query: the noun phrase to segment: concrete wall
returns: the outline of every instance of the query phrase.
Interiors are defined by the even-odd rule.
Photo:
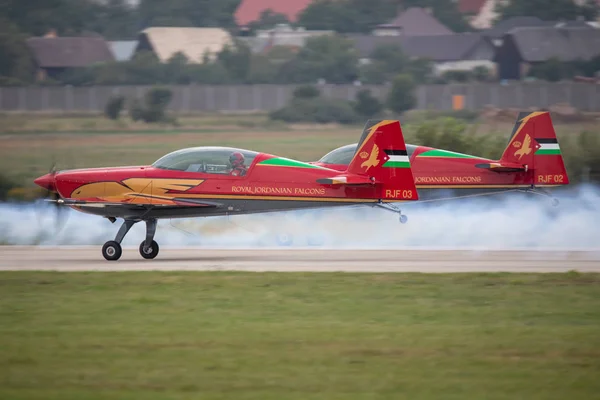
[[[567,103],[582,111],[600,111],[600,85],[585,83],[526,83],[519,82],[508,85],[488,84],[425,85],[417,88],[418,109],[452,110],[452,95],[465,95],[465,109],[478,110],[487,105],[493,105],[502,108],[543,108],[559,103]],[[0,112],[101,112],[110,96],[120,94],[129,98],[140,97],[151,87],[139,86],[98,86],[94,87],[0,87]],[[270,111],[284,106],[291,97],[295,86],[288,85],[192,86],[171,86],[173,97],[170,107],[174,112],[197,112],[214,111],[235,112]],[[373,95],[383,100],[389,91],[389,86],[324,85],[321,89],[325,96],[352,101],[358,91],[364,88],[370,89]]]

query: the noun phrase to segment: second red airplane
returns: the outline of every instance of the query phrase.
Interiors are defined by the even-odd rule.
[[[518,117],[507,145],[500,159],[494,160],[425,146],[407,145],[407,153],[410,160],[420,200],[430,200],[442,198],[457,198],[462,196],[481,195],[512,191],[533,191],[548,195],[545,189],[569,184],[569,180],[551,118],[549,112],[522,112]],[[315,165],[344,171],[357,151],[357,144],[351,144],[332,151],[319,160]]]

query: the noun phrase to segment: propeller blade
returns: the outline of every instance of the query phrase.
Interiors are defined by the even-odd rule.
[[[55,233],[59,233],[66,224],[66,220],[68,219],[68,215],[67,211],[64,206],[59,200],[61,200],[61,196],[55,189],[51,184],[47,189],[44,197],[44,201],[42,204],[50,203],[54,209],[53,212],[54,221],[53,222]],[[56,162],[53,160],[48,173],[50,175],[54,178],[57,173]],[[36,209],[36,214],[38,214],[38,222],[42,221],[37,210]]]

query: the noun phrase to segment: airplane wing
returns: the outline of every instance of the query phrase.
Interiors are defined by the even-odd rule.
[[[172,198],[173,204],[152,204],[121,202],[89,201],[85,200],[71,199],[45,200],[49,202],[54,202],[62,205],[84,207],[98,208],[111,207],[138,208],[143,208],[148,206],[157,207],[196,207],[219,208],[224,205],[220,203],[207,201],[201,199],[185,198]]]

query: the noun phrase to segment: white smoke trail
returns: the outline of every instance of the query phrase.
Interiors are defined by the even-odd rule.
[[[364,207],[348,209],[344,208],[243,216],[202,218],[166,221],[160,221],[156,239],[162,246],[232,248],[271,247],[281,245],[284,234],[294,239],[290,247],[318,246],[328,248],[478,248],[484,249],[529,248],[600,249],[600,187],[580,186],[558,194],[561,203],[556,207],[551,206],[549,199],[543,197],[516,193],[497,198],[476,198],[430,203],[411,203],[403,206],[403,211],[409,218],[407,225],[400,224],[396,215],[383,210]],[[0,203],[0,243],[19,245],[99,245],[113,238],[121,222],[112,224],[105,219],[68,210],[68,218],[64,227],[57,234],[52,206],[38,204],[14,205]],[[122,244],[127,247],[137,247],[145,235],[143,223],[134,226]]]

